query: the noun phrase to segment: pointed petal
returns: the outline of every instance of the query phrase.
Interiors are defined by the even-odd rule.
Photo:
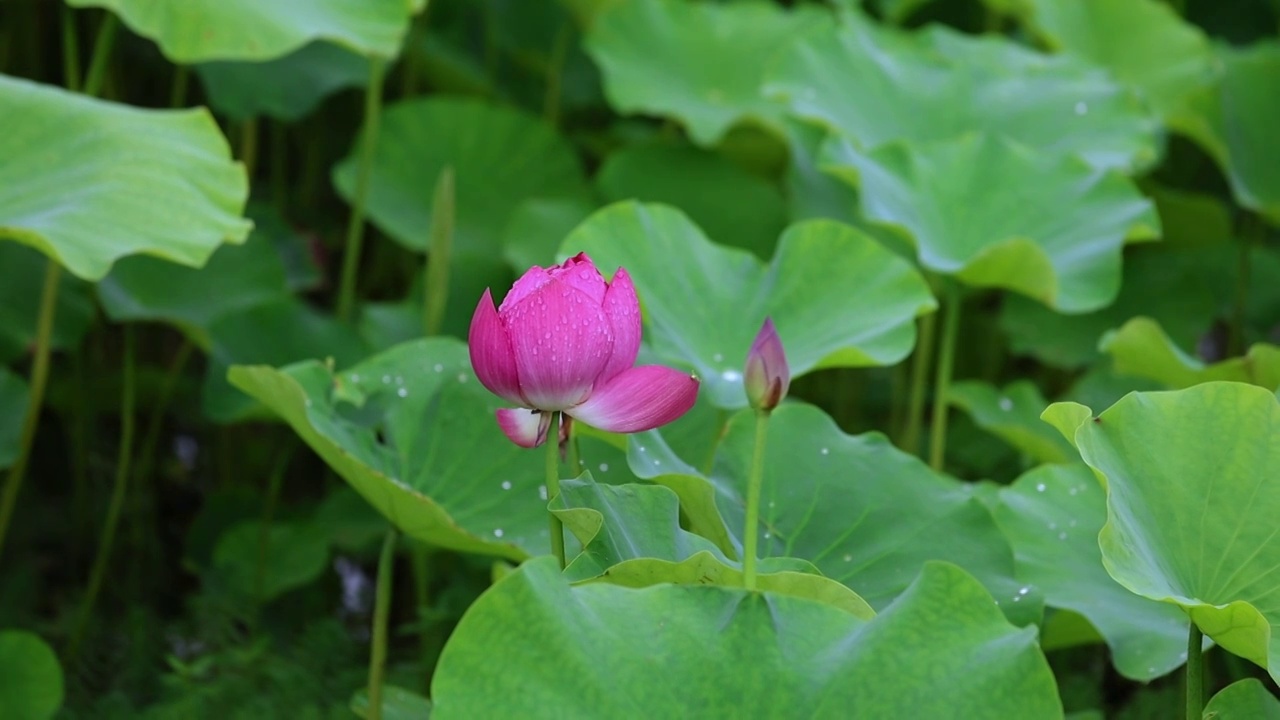
[[[550,273],[546,270],[538,266],[532,266],[515,282],[498,308],[498,313],[502,314],[528,296],[552,281]]]
[[[603,277],[590,258],[585,252],[580,252],[560,265],[548,270],[551,277],[556,281],[574,288],[590,298],[590,302],[597,306],[603,302],[607,287]]]
[[[776,408],[788,392],[790,381],[790,373],[789,366],[781,340],[771,319],[767,316],[749,351],[744,370],[744,387],[751,407],[768,411]]]
[[[699,386],[697,378],[668,367],[660,366],[641,366],[626,370],[601,387],[597,388],[588,400],[566,412],[579,420],[606,431],[627,433],[648,430],[673,421],[689,410],[695,403]]]
[[[597,382],[603,385],[620,373],[634,366],[640,346],[642,329],[641,316],[637,294],[629,274],[623,268],[619,267],[604,297],[603,310],[612,327],[614,339],[613,352]]]
[[[552,413],[538,412],[523,408],[502,408],[495,411],[498,424],[503,433],[514,443],[523,448],[532,448],[540,446],[546,439]]]
[[[552,281],[501,314],[514,354],[522,394],[527,402],[521,404],[543,410],[563,410],[581,402],[589,393],[612,351],[612,330],[600,306],[592,303],[579,291],[562,283]]]
[[[504,325],[494,307],[490,292],[487,288],[475,310],[469,331],[468,343],[472,367],[481,383],[491,392],[509,402],[524,405],[528,404],[521,395],[515,355]]]

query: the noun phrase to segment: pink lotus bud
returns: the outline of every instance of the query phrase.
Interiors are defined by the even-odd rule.
[[[548,268],[531,267],[513,286],[497,309],[487,289],[475,310],[469,333],[470,358],[477,377],[489,391],[522,408],[498,410],[498,424],[511,440],[524,447],[536,447],[546,440],[549,412],[559,411],[598,428],[614,432],[637,432],[668,423],[683,415],[696,401],[698,380],[672,368],[657,366],[634,367],[641,340],[641,316],[635,288],[625,270],[620,267],[611,282],[606,282],[586,253],[580,253],[560,265]]]
[[[783,346],[771,318],[766,318],[748,353],[744,375],[744,385],[750,406],[758,410],[771,411],[779,405],[788,392],[790,380],[790,372]]]

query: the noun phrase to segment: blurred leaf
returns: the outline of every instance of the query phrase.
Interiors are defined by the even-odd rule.
[[[750,253],[713,244],[681,212],[665,206],[624,202],[600,210],[578,227],[562,244],[562,252],[587,251],[606,275],[623,265],[638,289],[648,328],[647,341],[659,358],[694,369],[715,406],[730,409],[746,406],[741,373],[750,344],[766,315],[772,316],[785,345],[793,378],[822,367],[854,367],[891,364],[905,357],[914,342],[914,318],[935,308],[935,303],[920,275],[908,264],[856,229],[829,221],[811,221],[790,226],[779,240],[773,262],[766,267]]]
[[[1044,465],[1021,476],[1013,485],[1000,489],[995,518],[1014,548],[1017,577],[1042,591],[1049,606],[1077,612],[1094,625],[1110,647],[1112,661],[1123,676],[1145,682],[1164,675],[1185,664],[1189,621],[1181,609],[1136,595],[1117,583],[1105,570],[1096,537],[1107,519],[1105,495],[1089,468],[1080,463],[1069,465]]]
[[[808,29],[831,19],[824,10],[803,6],[787,11],[772,3],[699,4],[669,0],[629,0],[612,6],[595,17],[584,38],[585,48],[602,70],[609,103],[620,113],[645,113],[674,116],[683,122],[696,145],[714,146],[734,124],[750,120],[780,130],[782,107],[762,97],[760,89],[767,63],[775,52]]]
[[[431,701],[417,693],[394,685],[384,684],[382,688],[381,717],[385,720],[425,720],[431,717],[432,711]],[[361,718],[368,718],[370,707],[366,688],[357,690],[352,697],[350,704],[351,711]]]
[[[187,0],[179,5],[149,0],[66,0],[72,7],[104,7],[117,14],[132,31],[156,42],[168,60],[181,64],[214,60],[268,60],[290,53],[312,40],[328,40],[362,54],[390,58],[396,56],[413,14],[422,10],[428,0],[367,0],[355,4],[347,0],[311,0],[307,2],[262,3],[255,0]]]
[[[33,346],[36,337],[39,307],[48,259],[34,248],[18,243],[0,242],[0,364],[5,364],[26,355]],[[77,348],[96,317],[90,284],[72,276],[63,276],[59,282],[50,347],[55,350],[71,350]]]
[[[328,539],[324,531],[314,524],[274,521],[264,533],[261,519],[236,524],[221,535],[214,549],[213,567],[223,581],[243,596],[265,603],[290,590],[310,584],[324,572],[328,561]],[[260,562],[261,566],[261,593],[257,594]]]
[[[217,111],[238,122],[263,115],[284,121],[296,121],[310,114],[326,96],[342,89],[367,86],[370,61],[350,49],[324,42],[312,42],[286,55],[263,62],[247,62],[225,61],[202,63],[196,66],[210,105]]]
[[[330,544],[344,551],[355,552],[376,547],[376,542],[384,537],[387,529],[387,521],[349,485],[342,485],[329,492],[317,508],[313,520],[314,525],[328,534]]]
[[[628,200],[672,205],[682,211],[714,241],[719,244],[746,249],[763,258],[769,257],[786,222],[784,202],[777,188],[763,179],[747,173],[716,154],[685,146],[643,144],[626,146],[608,156],[596,177],[596,184],[605,202]]]
[[[1155,204],[1161,220],[1163,245],[1172,249],[1217,247],[1228,243],[1234,236],[1232,209],[1229,202],[1215,196],[1149,184],[1143,187]]]
[[[440,547],[519,560],[548,551],[543,453],[526,451],[507,440],[493,421],[498,401],[474,380],[465,344],[453,339],[427,339],[401,345],[334,376],[319,363],[308,362],[281,369],[259,366],[232,367],[230,381],[278,413],[305,442],[376,509],[409,536]]]
[[[973,287],[1003,287],[1033,298],[1064,312],[1084,312],[1109,305],[1120,288],[1121,248],[1125,242],[1158,238],[1160,224],[1153,208],[1130,181],[1114,173],[1091,169],[1075,158],[1054,159],[984,133],[942,143],[908,146],[896,143],[865,153],[838,139],[829,140],[823,151],[823,166],[859,188],[864,216],[906,229],[914,236],[921,264],[934,271],[955,276]]]
[[[425,250],[431,219],[431,200],[439,174],[446,166],[454,169],[456,194],[455,254],[499,254],[503,233],[517,207],[529,197],[587,199],[588,191],[579,162],[572,146],[536,116],[475,100],[448,98],[401,101],[390,106],[383,117],[373,161],[368,202],[370,219],[397,242],[413,250]],[[355,151],[363,140],[353,142],[353,152],[334,169],[333,180],[340,194],[350,203],[354,192],[356,170]]]
[[[248,190],[244,167],[231,160],[227,143],[209,113],[202,109],[170,111],[145,110],[103,101],[19,79],[0,75],[0,117],[9,118],[0,141],[0,217],[0,240],[8,239],[31,245],[53,258],[74,275],[94,281],[104,277],[116,259],[141,252],[199,268],[222,241],[243,242],[251,226],[241,215]]]
[[[548,199],[530,198],[521,203],[513,212],[502,236],[503,254],[512,268],[521,274],[525,269],[535,265],[545,267],[554,263],[561,241],[596,209],[596,205],[581,198]]]
[[[29,391],[27,385],[21,377],[0,366],[0,470],[7,468],[15,461],[20,447],[22,426],[29,404]]]
[[[1280,347],[1268,344],[1257,344],[1251,347],[1246,355],[1212,364],[1207,364],[1187,354],[1174,344],[1159,324],[1149,318],[1137,317],[1102,338],[1100,348],[1111,356],[1115,372],[1154,380],[1170,388],[1183,388],[1211,381],[1224,380],[1255,384],[1273,391],[1280,387]]]
[[[1055,430],[1039,419],[1048,403],[1033,382],[1020,379],[1000,390],[986,383],[975,381],[955,382],[950,389],[949,401],[969,414],[980,427],[1004,439],[1007,443],[1037,462],[1061,463],[1078,456],[1072,446]]]
[[[1240,383],[1213,382],[1174,392],[1133,393],[1094,419],[1088,407],[1058,403],[1046,410],[1046,418],[1076,443],[1082,457],[1104,481],[1107,491],[1107,522],[1099,536],[1104,565],[1113,578],[1137,595],[1182,607],[1203,632],[1224,648],[1267,669],[1273,679],[1280,677],[1280,645],[1273,636],[1280,622],[1280,544],[1273,542],[1279,530],[1274,520],[1280,513],[1280,486],[1269,481],[1280,473],[1280,403],[1273,391]]]
[[[784,102],[795,116],[820,124],[868,150],[899,139],[911,144],[953,139],[980,131],[1027,146],[1048,159],[1077,154],[1095,168],[1135,169],[1155,161],[1158,126],[1135,99],[1102,70],[1072,57],[1042,55],[995,34],[973,38],[936,25],[914,36],[882,28],[850,12],[840,22],[809,33],[783,51],[769,73],[763,92]]]
[[[63,673],[53,649],[36,634],[19,630],[0,630],[0,708],[4,708],[6,720],[45,720],[53,717],[63,703],[64,689]]]
[[[1247,678],[1233,683],[1216,693],[1204,708],[1204,720],[1280,720],[1280,702],[1257,678]]]

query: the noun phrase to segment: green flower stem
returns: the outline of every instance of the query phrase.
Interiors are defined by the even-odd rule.
[[[1203,669],[1203,636],[1195,621],[1190,621],[1189,626],[1186,669],[1186,719],[1191,720],[1199,720],[1203,713],[1203,690],[1204,686]]]
[[[383,81],[387,62],[381,58],[372,58],[370,65],[369,86],[365,95],[364,128],[358,163],[354,202],[346,236],[338,302],[338,318],[344,322],[350,322],[354,307],[357,271],[359,267],[363,236],[365,209],[380,121]]]
[[[2,557],[4,544],[11,517],[21,488],[38,424],[48,377],[52,332],[56,308],[57,292],[62,270],[56,260],[48,259],[41,297],[29,388],[29,400],[20,435],[20,442],[15,460],[10,469],[0,500],[0,557]]]
[[[287,162],[287,143],[284,124],[279,121],[272,121],[270,125],[270,150],[269,167],[272,204],[283,217],[285,213],[288,192],[287,187],[288,179],[286,166]]]
[[[105,521],[97,547],[97,553],[81,608],[70,637],[68,653],[69,658],[76,657],[110,560],[113,543],[125,497],[130,473],[135,430],[136,374],[134,330],[130,324],[124,324],[123,329],[123,366],[122,370],[121,427],[115,478]]]
[[[548,502],[552,501],[559,495],[558,438],[559,432],[560,412],[552,413],[546,441],[546,485],[548,492]],[[562,522],[556,514],[548,509],[551,548],[562,570],[566,565],[564,535]]]
[[[259,125],[256,118],[249,118],[242,122],[239,146],[239,158],[245,167],[248,176],[251,182],[255,173],[258,150],[258,133]]]
[[[427,261],[425,265],[424,308],[424,326],[427,337],[441,334],[447,304],[450,262],[456,214],[454,174],[452,167],[445,167],[438,176],[433,199]]]
[[[563,74],[573,29],[572,22],[565,21],[558,30],[554,38],[546,73],[546,85],[544,99],[544,118],[551,127],[557,127],[561,116]]]
[[[578,434],[575,429],[571,428],[568,440],[568,461],[571,473],[575,478],[582,475],[584,471],[584,467],[581,460],[578,438]]]
[[[936,331],[936,314],[932,313],[919,318],[918,341],[912,357],[911,374],[906,423],[901,440],[900,446],[903,451],[913,454],[919,453],[928,371],[932,362],[933,348]]]
[[[948,282],[944,300],[944,310],[945,314],[941,349],[937,367],[936,375],[931,433],[930,458],[930,465],[934,470],[941,471],[944,465],[949,402],[948,398],[952,376],[955,346],[957,339],[961,300],[960,285],[955,282]]]
[[[379,559],[373,625],[372,642],[367,689],[368,705],[367,720],[380,720],[382,716],[382,690],[387,650],[390,603],[393,586],[394,556],[398,538],[398,531],[394,526],[390,526],[387,531]]]
[[[744,548],[743,563],[744,585],[747,590],[754,590],[756,586],[756,570],[758,546],[760,497],[762,488],[764,458],[767,438],[767,426],[770,415],[769,411],[757,411],[755,434],[755,441],[749,478],[744,531]]]
[[[72,9],[64,3],[61,7],[62,40],[64,81],[67,89],[74,92],[79,90],[81,85],[79,44],[74,14]]]
[[[169,100],[169,107],[174,108],[180,108],[185,105],[188,92],[190,73],[189,67],[185,65],[177,65],[175,67]]]
[[[710,476],[714,466],[714,462],[720,443],[724,436],[730,415],[726,410],[717,410],[716,420],[713,428],[713,432],[707,444],[708,450],[699,468],[703,475]]]
[[[94,51],[83,89],[84,94],[93,97],[100,93],[106,74],[107,61],[114,43],[118,22],[116,16],[108,11],[103,20],[96,38]]]

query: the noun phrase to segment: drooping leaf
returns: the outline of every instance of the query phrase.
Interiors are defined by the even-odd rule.
[[[315,581],[326,569],[328,558],[328,536],[322,528],[310,523],[276,521],[264,530],[261,519],[236,524],[221,535],[214,549],[213,567],[222,581],[245,597],[253,598],[260,602],[267,602],[284,593]]]
[[[63,703],[64,689],[63,673],[57,657],[52,648],[36,634],[20,630],[0,630],[0,706],[5,712],[4,717],[16,720],[46,720],[53,717]]]
[[[1280,623],[1280,544],[1273,542],[1280,531],[1273,520],[1280,512],[1280,486],[1270,481],[1280,473],[1280,403],[1273,391],[1241,383],[1210,382],[1179,391],[1129,394],[1094,420],[1088,408],[1070,403],[1054,404],[1044,416],[1075,443],[1085,461],[1106,481],[1108,519],[1098,538],[1105,568],[1119,583],[1140,596],[1183,607],[1202,631],[1225,649],[1268,669],[1273,678],[1280,676],[1280,645],[1272,635]]]
[[[341,89],[367,86],[370,60],[349,49],[326,42],[312,42],[284,56],[264,62],[221,61],[198,64],[196,69],[212,107],[232,119],[241,121],[264,115],[283,121],[296,121],[310,114],[325,97]]]
[[[646,340],[659,358],[695,370],[712,402],[723,409],[746,406],[741,374],[749,347],[765,316],[772,316],[785,346],[793,377],[824,367],[852,367],[891,364],[906,356],[914,341],[914,318],[937,306],[918,272],[855,228],[826,220],[793,224],[782,234],[772,263],[767,267],[749,253],[712,244],[683,214],[667,206],[617,203],[594,214],[563,241],[561,253],[587,251],[606,275],[623,265],[638,289],[647,324]]]
[[[1057,463],[1066,461],[1076,456],[1074,449],[1059,433],[1040,420],[1040,415],[1048,404],[1038,388],[1029,381],[1021,380],[1010,384],[1002,390],[980,381],[965,381],[954,383],[950,389],[949,401],[967,412],[980,427],[1000,437],[1012,446],[1037,462]]]
[[[552,559],[544,558],[527,563],[495,585],[473,605],[445,647],[432,685],[435,718],[495,718],[628,717],[642,708],[647,717],[681,717],[693,712],[705,718],[870,717],[1062,718],[1062,712],[1052,674],[1035,643],[1035,630],[1012,628],[995,608],[984,588],[963,572],[945,563],[930,564],[898,601],[868,623],[822,603],[768,593],[753,593],[720,587],[657,586],[638,590],[594,583],[573,587],[559,576]],[[930,668],[927,684],[901,668]]]
[[[1262,343],[1252,346],[1245,356],[1207,364],[1190,355],[1175,345],[1158,323],[1150,318],[1139,317],[1131,320],[1118,329],[1107,334],[1101,339],[1100,347],[1103,352],[1111,356],[1115,373],[1150,379],[1174,389],[1189,387],[1201,383],[1220,380],[1250,383],[1275,391],[1280,385],[1280,347]]]
[[[22,427],[29,403],[29,390],[26,383],[17,375],[0,366],[0,470],[7,468],[16,460],[20,444]]]
[[[1280,720],[1280,702],[1257,678],[1247,678],[1233,683],[1219,691],[1205,706],[1203,716],[1204,720]]]
[[[287,54],[314,40],[328,40],[362,54],[391,58],[397,54],[413,14],[422,10],[427,0],[370,0],[354,3],[349,0],[309,0],[305,2],[283,2],[261,3],[250,0],[189,0],[178,5],[148,0],[66,0],[73,7],[103,7],[117,14],[131,30],[156,42],[167,58],[177,64],[217,60],[267,60]]]
[[[207,110],[145,110],[103,101],[20,79],[0,75],[0,117],[7,118],[0,142],[0,240],[14,240],[37,248],[77,276],[91,280],[101,279],[119,257],[143,253],[198,268],[223,241],[242,242],[251,226],[241,216],[248,190],[244,167],[230,159],[229,146]]]
[[[411,249],[425,250],[431,221],[431,200],[440,172],[448,166],[454,170],[456,191],[454,251],[458,253],[500,254],[503,233],[517,207],[528,198],[586,199],[587,189],[581,166],[571,146],[540,119],[526,113],[470,99],[433,98],[403,101],[389,106],[383,116],[374,153],[367,205],[370,219],[398,242]],[[334,185],[348,202],[354,195],[357,151],[363,141],[357,137],[351,154],[333,170]]]
[[[524,450],[511,443],[497,428],[493,414],[498,401],[474,379],[465,345],[453,339],[429,339],[403,344],[335,375],[315,361],[278,369],[262,366],[232,367],[230,381],[280,415],[316,453],[378,510],[406,534],[441,547],[520,560],[548,550],[542,453]]]
[[[1186,659],[1188,623],[1186,614],[1176,607],[1137,596],[1116,582],[1105,570],[1097,538],[1107,518],[1105,494],[1090,470],[1082,464],[1041,466],[1022,475],[1014,484],[1000,489],[994,517],[1014,548],[1017,577],[1044,592],[1046,605],[1078,613],[1090,622],[1110,647],[1112,662],[1123,676],[1145,682],[1164,675],[1182,665]]]
[[[48,259],[35,249],[22,244],[0,241],[0,364],[5,364],[29,352],[36,338],[40,302]],[[77,348],[95,318],[90,285],[76,277],[64,275],[59,281],[50,347],[56,351]]]
[[[773,3],[698,4],[665,0],[629,0],[610,7],[595,18],[584,37],[585,48],[603,71],[606,94],[613,108],[620,112],[673,116],[684,123],[693,142],[707,147],[716,144],[733,125],[747,120],[780,130],[782,107],[761,96],[761,85],[767,64],[774,54],[808,29],[832,20],[824,11],[803,6],[786,11]]]
[[[1055,158],[986,134],[977,134],[946,142],[913,145],[893,144],[868,152],[858,151],[848,142],[832,137],[823,148],[823,165],[858,188],[865,217],[905,229],[914,237],[921,264],[934,271],[954,276],[974,287],[1000,287],[1024,294],[1063,312],[1076,313],[1098,309],[1112,302],[1120,287],[1122,246],[1128,241],[1156,239],[1160,225],[1152,206],[1129,180],[1109,171],[1092,169],[1075,158]]]

